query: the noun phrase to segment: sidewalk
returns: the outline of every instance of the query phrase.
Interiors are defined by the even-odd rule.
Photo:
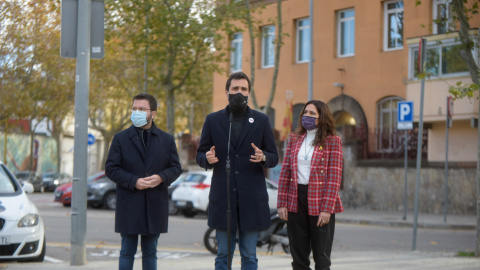
[[[332,269],[339,270],[370,270],[375,269],[382,270],[386,269],[391,270],[406,270],[419,269],[423,270],[427,269],[444,270],[458,269],[467,270],[476,270],[480,269],[480,258],[472,258],[456,257],[452,254],[432,253],[410,252],[350,252],[338,254],[334,252],[332,255]],[[115,261],[98,261],[94,262],[90,262],[83,266],[70,266],[69,263],[12,263],[7,265],[7,269],[38,270],[63,270],[67,269],[78,270],[114,270],[118,269],[118,263]],[[164,259],[158,260],[158,269],[199,270],[214,269],[214,255],[205,254],[209,256],[195,257],[189,257],[181,259]],[[287,270],[291,269],[291,259],[289,255],[277,255],[258,255],[259,266],[258,269],[263,270]],[[232,269],[239,270],[240,266],[239,256],[237,254],[233,261]],[[137,259],[134,266],[134,270],[141,270],[141,260]]]
[[[446,253],[416,252],[409,251],[401,252],[371,252],[367,251],[355,252],[337,252],[332,252],[332,269],[340,270],[403,269],[449,269],[476,270],[480,269],[480,258],[455,257],[455,254]],[[403,212],[372,211],[353,209],[346,209],[344,213],[336,214],[336,223],[344,223],[399,227],[413,227],[413,213],[407,213],[407,218],[403,221]],[[443,214],[428,214],[418,213],[418,228],[425,228],[455,230],[476,230],[476,215],[447,215],[447,220],[445,224]],[[6,263],[0,264],[8,269],[62,270],[66,269],[79,270],[114,270],[118,268],[118,261],[94,261],[82,266],[70,266],[69,262],[55,263],[48,262],[38,263]],[[191,256],[178,259],[171,259],[163,258],[158,260],[158,269],[201,270],[214,268],[214,256],[207,252],[199,252]],[[291,256],[284,254],[276,254],[270,255],[258,254],[259,270],[284,270],[291,269]],[[240,270],[240,255],[235,254],[232,269]],[[141,260],[136,259],[134,270],[141,270]]]

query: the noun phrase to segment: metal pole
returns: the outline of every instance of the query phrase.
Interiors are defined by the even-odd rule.
[[[417,234],[418,214],[419,187],[420,177],[421,161],[422,151],[423,129],[423,112],[425,80],[423,77],[421,80],[420,109],[419,116],[419,121],[417,145],[417,150],[416,173],[416,179],[415,194],[414,215],[413,232],[413,236],[412,251],[416,250],[416,238]],[[423,68],[425,56],[426,44],[426,39],[421,38],[421,47],[418,49],[421,49],[421,65],[422,69],[421,72],[423,72]]]
[[[408,160],[408,148],[407,150],[408,144],[408,132],[409,131],[405,130],[404,148],[404,171],[405,169],[404,176],[404,213],[403,220],[406,220],[407,210],[407,184]]]
[[[6,158],[7,152],[7,124],[5,124],[4,127],[5,127],[4,134],[4,153],[3,157],[4,155],[3,161],[6,166],[7,162],[7,156]]]
[[[446,223],[447,213],[448,195],[447,197],[448,185],[448,156],[449,136],[449,127],[451,119],[450,119],[448,110],[449,106],[449,98],[447,95],[447,104],[446,123],[446,147],[445,166],[445,175],[444,194],[444,223]]]
[[[309,12],[310,26],[310,39],[309,56],[308,77],[308,100],[312,100],[313,98],[313,0],[310,0]]]
[[[147,74],[148,50],[148,30],[149,32],[148,25],[148,15],[149,14],[145,15],[146,27],[146,43],[144,61],[144,93],[148,93],[147,86],[147,81],[148,77]]]
[[[71,252],[70,265],[86,265],[86,196],[87,160],[88,130],[89,81],[90,53],[90,36],[91,14],[91,0],[78,0],[78,7],[77,36],[77,47],[75,89],[75,124],[74,147],[74,173],[73,190],[71,212]]]

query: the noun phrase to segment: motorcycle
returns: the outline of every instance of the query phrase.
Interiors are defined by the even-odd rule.
[[[274,246],[278,244],[282,246],[283,251],[288,254],[290,253],[288,236],[287,235],[287,222],[279,218],[276,210],[272,210],[270,215],[271,219],[271,224],[268,228],[264,230],[259,232],[257,243],[257,247],[261,247],[265,245],[268,245],[267,253],[273,253]],[[218,251],[218,247],[215,234],[215,229],[208,228],[204,236],[204,244],[207,250],[216,255]],[[238,234],[237,236],[237,243],[238,241]]]

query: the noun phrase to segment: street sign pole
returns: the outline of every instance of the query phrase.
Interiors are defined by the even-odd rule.
[[[397,130],[405,130],[404,137],[405,135],[404,144],[404,165],[405,169],[404,174],[404,213],[403,220],[406,220],[407,210],[407,184],[408,174],[407,176],[408,170],[408,134],[407,130],[413,129],[413,101],[403,101],[398,103],[398,108],[397,117],[398,115],[397,124]]]
[[[414,214],[413,233],[412,250],[415,251],[416,249],[417,226],[418,222],[418,211],[419,189],[421,163],[422,151],[423,129],[423,111],[425,83],[425,79],[424,76],[421,80],[420,106],[419,119],[418,133],[417,140],[417,149],[416,172],[415,200],[414,205]],[[421,74],[424,70],[424,66],[426,45],[426,39],[422,38],[421,37],[419,45],[419,70]]]
[[[74,266],[85,265],[86,261],[86,192],[87,167],[88,119],[90,58],[91,0],[78,0],[77,31],[75,93],[75,116],[74,153],[74,175],[71,211],[71,250],[70,265]]]
[[[448,96],[446,102],[447,102],[446,125],[446,143],[445,170],[445,174],[444,195],[444,222],[445,224],[447,220],[447,216],[448,194],[448,158],[449,136],[449,127],[450,129],[452,123],[453,105],[453,98],[450,96]]]
[[[407,212],[407,198],[408,194],[407,193],[407,181],[408,177],[407,172],[408,174],[408,132],[406,129],[404,132],[405,139],[404,140],[404,213],[403,220],[406,220]]]
[[[313,46],[313,18],[314,14],[313,7],[313,0],[310,0],[309,5],[309,10],[310,30],[309,28],[310,35],[309,44],[310,42],[309,53],[309,57],[308,76],[308,100],[312,100],[313,98]]]

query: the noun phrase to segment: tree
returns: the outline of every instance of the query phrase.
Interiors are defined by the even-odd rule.
[[[122,15],[115,18],[117,26],[127,30],[124,34],[133,42],[129,52],[142,50],[142,53],[148,54],[148,77],[149,87],[148,92],[159,97],[165,97],[166,113],[166,123],[167,131],[171,134],[175,133],[175,117],[176,93],[195,88],[185,87],[186,82],[195,84],[196,79],[202,80],[203,73],[193,72],[195,70],[218,70],[217,63],[226,56],[222,53],[216,53],[221,36],[216,32],[223,27],[223,22],[229,18],[224,15],[230,12],[229,6],[222,1],[200,0],[186,0],[182,1],[170,0],[156,1],[142,0],[134,1],[110,1],[111,5]],[[216,8],[218,4],[223,8]]]
[[[467,85],[459,81],[455,86],[451,86],[449,92],[453,95],[455,99],[466,98],[464,97],[472,98],[475,92],[480,89],[479,72],[479,68],[475,61],[471,50],[476,46],[478,46],[478,42],[475,42],[469,34],[470,26],[469,19],[478,14],[479,10],[479,0],[451,0],[451,6],[454,13],[454,20],[458,21],[459,25],[459,38],[461,42],[461,55],[467,65],[470,74],[473,82],[473,84]],[[476,251],[476,256],[480,256],[480,126],[479,124],[477,157],[477,179],[476,177],[477,195],[476,201],[477,207],[477,228]],[[417,0],[416,4],[420,5],[422,1]],[[471,6],[467,6],[470,2]],[[480,110],[480,104],[479,106],[479,112]]]
[[[0,74],[1,82],[0,87],[2,108],[0,114],[4,122],[10,119],[22,119],[37,120],[37,123],[45,119],[53,120],[54,126],[50,130],[57,143],[57,166],[60,171],[61,157],[60,153],[61,145],[60,135],[62,131],[62,122],[71,110],[73,99],[73,89],[69,86],[73,81],[73,76],[65,76],[73,71],[72,61],[64,61],[60,59],[59,51],[60,27],[60,1],[54,1],[40,0],[36,1],[23,0],[19,1],[5,1],[0,4],[0,13],[2,20],[0,51],[3,61],[1,61]],[[35,125],[31,129],[31,152],[33,147]],[[33,155],[30,153],[30,170],[33,163]]]
[[[277,31],[276,35],[275,44],[275,52],[274,69],[269,97],[266,104],[261,111],[267,114],[271,106],[272,101],[276,91],[276,86],[279,68],[280,54],[282,43],[283,30],[282,25],[282,0],[277,0],[277,18],[273,21],[276,26]],[[261,36],[265,33],[255,33],[254,28],[254,22],[252,18],[252,14],[250,6],[250,0],[245,0],[245,14],[243,18],[248,30],[250,38],[250,77],[252,86],[251,87],[251,96],[253,105],[256,110],[260,110],[256,98],[254,86],[255,76],[255,48],[254,39],[259,36]]]

